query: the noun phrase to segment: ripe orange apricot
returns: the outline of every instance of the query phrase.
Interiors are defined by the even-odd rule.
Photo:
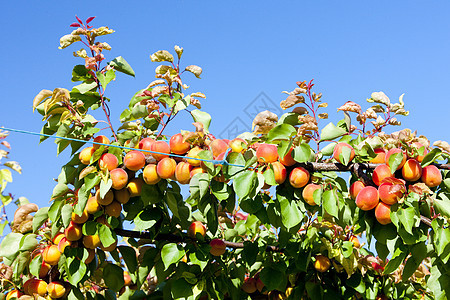
[[[176,165],[177,165],[174,159],[167,157],[165,157],[158,162],[156,169],[158,176],[163,179],[167,179],[172,178],[175,174]]]
[[[327,271],[330,268],[331,264],[329,258],[323,255],[317,255],[315,258],[314,267],[317,271],[323,273]]]
[[[86,248],[90,249],[94,249],[98,247],[100,247],[101,243],[98,235],[88,235],[83,237],[83,244]]]
[[[355,248],[360,248],[361,246],[361,245],[358,238],[354,235],[352,235],[351,237],[350,235],[349,242],[350,240],[353,244]]]
[[[42,254],[43,261],[44,261],[50,265],[57,265],[59,261],[61,254],[61,253],[56,245],[50,245],[45,248]]]
[[[347,164],[352,161],[355,155],[355,152],[353,147],[346,143],[341,142],[341,143],[336,144],[336,145],[334,148],[333,155],[334,159],[340,163],[344,163],[344,161],[342,161],[340,156],[343,151],[343,148],[346,148],[350,150],[350,155],[348,161],[346,162]]]
[[[53,238],[52,243],[56,245],[57,245],[62,238],[65,237],[64,233],[59,232],[61,233],[55,234],[57,235]]]
[[[367,211],[372,209],[376,207],[379,202],[379,198],[378,191],[375,187],[371,186],[367,186],[362,189],[359,193],[356,198],[356,205],[362,210]]]
[[[272,163],[278,160],[278,155],[277,146],[273,144],[267,144],[261,143],[263,144],[259,144],[258,148],[256,150],[256,154],[258,162],[263,163]]]
[[[420,179],[422,174],[422,168],[419,161],[415,159],[408,159],[402,168],[402,176],[405,180],[410,181],[416,181]]]
[[[374,149],[374,151],[377,155],[377,156],[369,161],[371,163],[378,164],[385,163],[386,159],[386,150],[382,148],[376,148],[378,149]]]
[[[79,159],[81,163],[85,165],[89,165],[90,163],[91,158],[95,151],[94,147],[86,147],[88,148],[84,148],[79,154]]]
[[[393,177],[393,174],[392,174],[388,165],[382,164],[384,165],[378,165],[374,170],[372,176],[372,180],[378,187],[384,179],[389,177]]]
[[[353,182],[351,186],[350,187],[349,194],[350,192],[351,199],[356,200],[356,198],[359,193],[365,186],[363,182],[358,180],[358,181]]]
[[[122,205],[117,201],[112,201],[112,203],[111,203],[105,207],[105,213],[110,216],[116,217],[117,218],[119,217],[122,210]]]
[[[185,141],[181,133],[179,133],[172,136],[169,141],[169,147],[171,152],[175,154],[182,155],[186,153],[190,150],[191,146],[188,142]]]
[[[129,201],[130,197],[130,194],[128,190],[126,189],[123,189],[119,190],[115,190],[114,193],[114,199],[121,203],[121,204],[125,204]]]
[[[71,219],[74,223],[81,224],[82,224],[88,221],[89,215],[86,209],[84,209],[81,216],[80,216],[74,212],[72,212]],[[55,244],[57,244],[56,242]],[[58,242],[59,244],[59,241]]]
[[[220,256],[224,254],[226,250],[226,246],[223,240],[219,239],[213,239],[212,241],[211,239],[210,246],[211,246],[210,253],[214,256]]]
[[[71,221],[68,226],[65,230],[65,236],[68,241],[75,241],[79,240],[82,236],[82,229],[80,225],[72,221]]]
[[[213,153],[213,157],[216,158],[221,154],[225,152],[228,148],[228,144],[224,141],[220,139],[215,139],[209,144],[209,148],[212,152]]]
[[[88,252],[88,257],[85,259],[84,263],[87,264],[91,263],[94,260],[95,256],[95,250],[93,249],[86,249]]]
[[[128,272],[129,271],[125,271],[123,272],[124,278],[124,286],[130,286],[132,283],[131,277]]]
[[[392,148],[394,149],[390,149],[386,154],[386,161],[385,161],[388,166],[389,166],[389,162],[390,156],[394,154],[395,153],[401,153],[403,156],[403,158],[400,164],[397,168],[398,171],[401,167],[402,168],[406,161],[406,155],[401,149],[397,148]]]
[[[66,247],[71,245],[71,241],[69,241],[65,236],[63,239],[62,238],[58,244],[58,250],[62,253],[64,253],[64,250]]]
[[[119,163],[118,159],[114,154],[108,153],[104,153],[99,160],[99,168],[104,171],[107,169],[108,171],[112,171],[112,170],[117,168]]]
[[[375,216],[377,220],[380,224],[384,225],[388,224],[392,222],[390,216],[390,208],[391,206],[383,202],[379,202],[375,209]]]
[[[254,278],[246,278],[241,288],[243,291],[249,294],[255,293],[257,289],[256,284],[256,279]]]
[[[277,161],[271,164],[273,168],[275,178],[275,182],[278,184],[283,184],[287,177],[287,172],[285,166],[281,163]]]
[[[103,135],[98,135],[100,136],[95,137],[93,141],[97,143],[108,144],[110,143],[109,137],[108,139],[107,137]],[[93,144],[93,148],[96,150],[101,146],[103,145]]]
[[[64,285],[59,282],[57,282],[53,281],[55,282],[50,282],[47,286],[48,295],[52,298],[56,298],[55,299],[63,297],[66,291]]]
[[[142,187],[144,183],[144,181],[140,178],[132,178],[127,185],[128,192],[130,193],[130,197],[133,197],[140,196],[142,191]]]
[[[189,151],[186,155],[187,157],[196,158],[200,158],[198,154],[202,151],[204,150],[197,146],[196,146],[190,150]],[[201,162],[200,160],[194,159],[187,159],[187,162],[191,165],[195,167],[196,167],[200,166]]]
[[[105,206],[110,204],[114,199],[114,194],[112,190],[107,191],[103,198],[100,195],[100,190],[97,190],[95,196],[97,201],[100,205],[104,205]]]
[[[141,152],[136,150],[132,150],[125,155],[124,160],[124,164],[126,168],[132,171],[137,171],[144,167],[145,165],[145,155]],[[152,146],[154,145],[153,143]]]
[[[206,171],[204,169],[200,167],[195,167],[197,168],[193,168],[190,173],[190,176],[191,178],[195,176],[194,175],[201,173],[206,173]]]
[[[380,200],[385,203],[389,205],[392,205],[398,202],[403,196],[406,188],[403,185],[402,189],[396,189],[394,184],[390,182],[384,182],[379,186],[378,191]]]
[[[232,152],[240,153],[247,149],[247,142],[244,140],[240,138],[236,138],[232,140],[227,144],[230,146]]]
[[[295,188],[299,188],[304,187],[308,183],[310,178],[310,174],[307,170],[302,167],[295,167],[291,172],[289,176],[289,181],[291,185]]]
[[[191,223],[187,231],[188,235],[192,238],[195,238],[197,233],[198,233],[204,237],[206,234],[206,227],[199,221],[195,221]]]
[[[169,144],[168,144],[164,141],[158,140],[160,141],[155,141],[155,142],[151,144],[151,151],[158,152],[159,152],[159,154],[153,153],[151,153],[154,158],[158,161],[166,157],[168,157],[168,154],[170,154],[170,149]]]
[[[102,244],[100,247],[101,250],[110,252],[114,250],[117,246],[117,241],[114,242],[114,243],[107,247],[104,247]]]
[[[442,175],[440,171],[436,166],[432,165],[427,165],[429,166],[424,167],[422,171],[421,180],[429,187],[435,187],[441,184],[442,180]]]
[[[4,299],[8,300],[17,299],[23,295],[19,290],[15,289],[7,293],[6,298]]]
[[[306,185],[302,192],[302,196],[305,201],[310,205],[315,206],[313,205],[317,205],[314,200],[313,195],[315,190],[321,189],[321,185],[316,184],[312,183],[310,183]]]
[[[40,296],[45,296],[45,295],[47,292],[47,283],[43,280],[34,278],[29,280],[30,281],[27,285],[27,291],[26,291],[28,295],[32,295],[37,294]]]
[[[153,185],[158,183],[161,179],[157,172],[157,165],[155,164],[149,164],[147,165],[146,165],[143,171],[143,178],[146,184]]]
[[[177,164],[175,171],[175,177],[177,181],[181,184],[189,184],[191,176],[190,175],[191,170],[192,172],[193,166],[186,162],[181,162]]]
[[[152,145],[155,141],[154,139],[147,137],[148,138],[144,138],[138,143],[137,148],[141,150],[146,150],[151,151],[151,143]],[[146,151],[142,151],[143,154],[146,155],[150,155],[151,153]]]
[[[85,206],[86,211],[90,214],[94,214],[102,209],[101,208],[101,207],[97,200],[98,199],[94,196],[93,196],[89,198],[86,204],[86,208]]]
[[[42,261],[41,267],[39,271],[39,278],[43,278],[47,275],[51,268],[51,265],[47,263],[44,261]]]
[[[282,158],[280,156],[280,161],[283,165],[288,166],[293,166],[296,162],[293,157],[292,154],[294,148],[290,148],[286,155]]]
[[[110,172],[110,177],[112,181],[112,188],[116,190],[118,190],[122,189],[127,185],[128,181],[128,175],[126,171],[121,168],[117,168],[111,171]]]

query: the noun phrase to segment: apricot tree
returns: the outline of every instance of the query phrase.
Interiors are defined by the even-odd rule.
[[[345,118],[336,124],[320,125],[328,116],[323,110],[328,106],[314,90],[312,81],[297,82],[296,86],[279,105],[288,112],[279,117],[268,111],[260,112],[253,121],[253,132],[244,133],[232,140],[218,139],[209,131],[211,116],[202,110],[200,100],[206,98],[202,92],[189,92],[182,78],[187,71],[199,79],[203,69],[195,65],[180,67],[183,48],[175,46],[175,56],[163,49],[150,55],[152,62],[163,63],[155,69],[156,79],[133,96],[128,106],[120,115],[121,127],[114,129],[110,119],[106,89],[119,73],[135,76],[133,68],[120,56],[104,64],[105,54],[111,47],[97,38],[114,32],[107,27],[92,28],[90,18],[83,22],[77,18],[73,31],[60,39],[61,49],[80,42],[86,47],[73,53],[85,62],[72,68],[72,81],[80,83],[70,89],[41,90],[33,102],[33,109],[43,116],[42,141],[50,137],[56,137],[57,153],[70,149],[73,158],[62,167],[53,191],[51,206],[38,209],[34,204],[19,207],[30,226],[18,226],[15,221],[0,247],[2,261],[0,282],[7,299],[57,298],[84,299],[331,299],[446,299],[450,281],[450,236],[449,221],[450,213],[449,144],[440,140],[431,145],[427,138],[407,129],[386,134],[386,126],[400,126],[399,116],[408,116],[402,97],[395,104],[382,92],[372,93],[367,110],[350,100],[338,108]],[[193,119],[193,127],[169,137],[164,134],[169,123],[184,110]],[[97,135],[104,123],[112,135]],[[96,109],[104,113],[104,121],[93,117]],[[360,243],[359,236],[364,236],[368,243]]]

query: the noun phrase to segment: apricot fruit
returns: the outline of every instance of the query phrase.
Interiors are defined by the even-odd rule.
[[[243,291],[249,294],[255,293],[257,289],[256,284],[256,279],[254,278],[246,278],[241,288]]]
[[[367,186],[362,189],[359,193],[356,198],[356,205],[362,210],[367,211],[372,209],[376,207],[379,202],[379,196],[378,191],[375,187],[371,186]]]
[[[182,155],[186,153],[190,150],[191,146],[188,142],[185,141],[181,133],[179,133],[172,136],[169,141],[169,147],[171,152],[178,155]]]
[[[63,239],[62,238],[58,244],[58,250],[62,253],[64,253],[64,251],[66,247],[71,245],[71,241],[69,241],[65,236]]]
[[[37,294],[40,296],[44,296],[47,292],[47,283],[43,280],[34,278],[29,280],[30,281],[27,285],[27,289],[26,291],[28,295],[32,295]]]
[[[189,184],[191,176],[190,175],[191,172],[193,168],[189,163],[185,162],[181,162],[177,164],[175,171],[175,177],[177,181],[181,184]]]
[[[112,190],[108,190],[104,196],[103,199],[100,195],[100,190],[97,190],[95,195],[97,202],[101,205],[105,206],[111,204],[111,203],[114,199],[114,193]]]
[[[228,144],[224,141],[220,139],[214,139],[209,145],[210,152],[211,150],[214,158],[216,158],[221,154],[226,152],[228,148]]]
[[[422,149],[423,149],[423,153],[422,155],[418,154],[415,158],[417,161],[422,162],[424,157],[428,154],[429,151],[427,149],[424,145],[418,142],[414,142],[413,145],[413,147],[417,149],[418,151]]]
[[[84,148],[79,154],[79,159],[81,163],[85,165],[89,165],[90,163],[91,158],[95,151],[94,147],[86,147],[88,148]]]
[[[94,196],[93,196],[89,198],[86,204],[85,210],[90,214],[94,214],[102,209],[101,208],[101,207],[97,200],[98,199]]]
[[[361,245],[358,238],[356,236],[352,235],[351,235],[349,239],[350,242],[352,242],[355,248],[360,248],[361,246]]]
[[[117,241],[114,242],[114,243],[107,247],[105,247],[102,245],[100,245],[100,248],[101,250],[110,252],[114,250],[115,248],[116,250],[117,245]]]
[[[75,241],[79,240],[82,236],[82,227],[78,224],[72,221],[71,221],[66,229],[64,233],[67,240],[70,241]]]
[[[104,225],[108,227],[111,227],[106,218],[105,215],[102,215],[100,216],[95,220],[96,222]]]
[[[88,220],[89,216],[89,214],[86,209],[84,209],[81,215],[82,216],[80,216],[74,212],[72,212],[71,219],[74,223],[80,224],[84,224]],[[55,244],[57,244],[56,242]]]
[[[163,179],[167,179],[172,178],[175,174],[176,165],[177,165],[174,159],[167,157],[165,157],[158,162],[156,169],[158,176]]]
[[[125,155],[124,160],[124,166],[128,169],[132,171],[137,171],[144,167],[145,165],[145,155],[141,152],[136,150],[132,150]]]
[[[277,161],[271,164],[273,168],[275,178],[275,182],[278,184],[283,184],[287,177],[287,172],[285,166],[281,163]]]
[[[402,168],[402,177],[407,181],[412,181],[410,182],[416,181],[420,179],[422,174],[422,168],[419,161],[415,159],[408,159]]]
[[[100,239],[98,235],[88,235],[83,237],[83,244],[86,248],[91,249],[95,249],[101,245]]]
[[[132,283],[131,277],[128,272],[129,271],[125,271],[123,272],[124,280],[124,286],[130,286]]]
[[[57,282],[53,281],[55,282],[50,282],[47,286],[47,290],[48,294],[51,298],[55,298],[55,299],[63,297],[66,291],[64,285],[59,282]]]
[[[51,265],[44,261],[43,260],[39,271],[39,278],[43,279],[47,275],[51,268]]]
[[[161,179],[157,172],[157,165],[155,164],[149,164],[147,165],[146,165],[143,171],[143,178],[146,184],[153,185],[158,183]]]
[[[210,246],[211,246],[210,253],[214,256],[220,256],[224,254],[226,250],[226,246],[223,240],[219,239],[213,239],[212,241],[211,239]]]
[[[195,176],[194,175],[201,173],[206,173],[206,171],[204,169],[200,167],[195,167],[197,168],[193,168],[190,173],[190,176],[191,178]]]
[[[53,238],[52,243],[56,245],[58,245],[59,241],[63,238],[65,237],[64,233],[60,232],[61,233],[55,234],[57,235]]]
[[[154,158],[158,161],[164,158],[170,156],[167,154],[170,154],[170,146],[164,141],[155,141],[155,142],[151,144],[151,151],[155,152],[159,152],[157,153],[151,153]]]
[[[130,193],[130,197],[133,197],[140,196],[142,191],[142,187],[144,183],[144,181],[140,178],[132,178],[127,185],[128,192]]]
[[[294,148],[290,148],[286,155],[282,158],[280,156],[280,161],[283,165],[288,166],[293,166],[296,162],[293,157],[292,154]]]
[[[403,158],[400,164],[397,168],[396,170],[398,170],[402,168],[406,161],[406,155],[401,149],[397,148],[392,148],[394,149],[390,149],[386,154],[385,161],[388,166],[389,166],[389,160],[391,156],[392,155],[396,153],[401,153],[403,156]]]
[[[137,148],[138,149],[143,150],[147,150],[141,152],[145,155],[150,155],[151,153],[147,151],[151,151],[151,146],[155,141],[154,139],[147,137],[145,138],[144,138],[138,143]]]
[[[206,227],[199,221],[195,221],[191,223],[187,231],[188,236],[195,239],[198,232],[201,236],[205,237],[206,233]]]
[[[44,261],[50,265],[57,265],[59,261],[61,254],[61,253],[56,245],[50,245],[45,248],[42,254],[42,257],[43,261]]]
[[[353,160],[355,155],[355,152],[353,147],[346,143],[341,142],[341,143],[336,144],[335,148],[334,146],[333,156],[335,160],[342,164],[347,164]],[[344,148],[346,148],[349,150],[350,154],[348,158],[348,161],[345,162],[341,156],[342,153]]]
[[[317,255],[315,258],[314,267],[317,271],[323,273],[327,271],[330,268],[331,264],[329,258],[323,255]]]
[[[119,161],[117,157],[113,154],[109,153],[104,153],[99,160],[99,168],[104,171],[106,170],[111,171],[114,169],[115,169],[118,167]]]
[[[247,149],[247,142],[244,140],[240,138],[236,138],[232,140],[227,144],[230,146],[232,152],[241,153],[246,149]]]
[[[96,143],[109,144],[110,142],[109,138],[103,135],[98,135],[100,136],[95,137],[93,141],[94,142]],[[100,148],[100,146],[102,146],[103,145],[93,144],[93,148],[96,150]]]
[[[278,156],[277,146],[273,144],[267,144],[261,143],[256,150],[256,154],[258,162],[263,163],[272,163],[278,160],[279,154]]]
[[[429,187],[435,187],[441,184],[442,180],[442,175],[440,171],[436,166],[432,165],[428,165],[422,169],[422,173],[421,178],[422,182],[426,184]]]
[[[200,166],[201,162],[200,158],[198,154],[202,151],[204,150],[197,146],[196,146],[190,150],[189,151],[186,155],[187,157],[194,158],[199,158],[197,159],[191,159],[187,158],[187,162],[194,167],[196,167]]]
[[[377,154],[375,158],[372,158],[369,162],[369,163],[378,164],[385,163],[386,159],[386,150],[382,148],[377,148],[373,151]]]
[[[128,175],[126,171],[124,169],[120,168],[113,169],[115,170],[110,171],[110,177],[112,181],[112,188],[116,190],[118,190],[122,189],[127,186],[128,180]]]
[[[402,198],[404,194],[405,188],[401,189],[396,189],[394,188],[394,184],[390,182],[384,182],[379,186],[378,191],[380,200],[385,203],[389,205],[392,205],[396,203]]]
[[[383,165],[378,165],[374,170],[372,176],[372,180],[378,187],[384,179],[389,177],[393,177],[393,175],[390,170],[389,166],[385,164],[381,164]]]
[[[118,201],[118,202],[122,204],[126,204],[129,200],[130,198],[130,194],[128,190],[126,189],[122,189],[120,190],[115,190],[114,193],[114,199]]]
[[[358,180],[358,181],[353,182],[350,187],[349,194],[350,192],[351,199],[356,200],[356,198],[359,193],[365,186],[363,182]]]
[[[313,195],[315,190],[321,189],[321,186],[317,184],[312,183],[308,183],[304,188],[302,192],[302,196],[305,201],[310,205],[312,206],[317,205],[314,200]]]
[[[309,181],[310,177],[310,173],[305,169],[302,167],[295,167],[291,172],[289,176],[289,181],[291,185],[295,188],[300,188],[306,186]]]
[[[113,202],[105,207],[105,213],[110,216],[116,217],[117,219],[120,215],[122,210],[122,205],[117,201],[111,201]]]
[[[88,257],[85,259],[84,263],[87,264],[91,263],[94,260],[95,256],[95,250],[93,249],[86,249],[88,252]]]
[[[19,290],[15,289],[7,293],[6,298],[6,300],[17,299],[23,295]]]
[[[375,209],[375,216],[377,220],[380,224],[384,225],[388,224],[392,222],[391,220],[390,213],[390,208],[391,206],[383,202],[379,202]]]

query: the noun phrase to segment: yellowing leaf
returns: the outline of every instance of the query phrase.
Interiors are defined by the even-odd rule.
[[[63,49],[78,41],[81,41],[81,37],[79,35],[67,34],[69,35],[64,35],[64,36],[60,38],[60,45],[59,49]]]
[[[202,68],[198,66],[194,65],[190,65],[185,68],[185,70],[192,73],[198,78],[200,78],[200,76],[202,73]]]
[[[4,164],[4,165],[19,173],[20,175],[22,170],[22,169],[19,163],[15,161],[9,161],[5,163]]]
[[[73,52],[73,55],[76,57],[86,58],[88,57],[87,53],[85,49],[81,49],[75,52]]]
[[[326,102],[319,104],[318,107],[323,107],[324,108],[328,107],[328,103],[324,103]]]
[[[173,62],[174,59],[172,55],[168,51],[164,50],[159,50],[151,55],[150,58],[152,62],[160,62],[164,61]]]
[[[33,112],[39,104],[48,98],[52,96],[53,92],[49,90],[44,90],[46,89],[42,90],[35,96],[35,97],[33,101]]]
[[[161,79],[156,79],[158,80],[155,80],[149,84],[146,88],[147,91],[148,89],[153,87],[157,85],[164,84],[165,84],[165,81]]]
[[[194,93],[190,94],[191,97],[196,97],[206,99],[206,97],[203,93],[199,92]]]
[[[183,52],[183,48],[177,45],[175,45],[174,48],[175,52],[176,52],[179,59],[180,59]]]
[[[328,114],[326,113],[322,113],[317,116],[321,119],[328,119]]]
[[[100,27],[96,29],[91,30],[93,38],[94,37],[101,36],[113,33],[115,31],[109,28],[104,26],[105,27]]]

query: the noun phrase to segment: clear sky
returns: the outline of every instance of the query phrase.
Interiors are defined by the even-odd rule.
[[[116,81],[108,86],[107,95],[111,100],[110,106],[115,128],[119,125],[118,117],[136,91],[147,86],[154,78],[155,63],[150,62],[149,54],[161,49],[173,50],[175,44],[184,47],[183,65],[197,64],[203,68],[202,80],[189,75],[185,77],[192,90],[204,92],[208,98],[203,101],[203,109],[213,116],[211,131],[218,136],[227,137],[227,129],[234,128],[246,130],[256,112],[284,99],[282,91],[295,89],[295,81],[315,79],[316,92],[323,92],[323,101],[330,103],[327,111],[333,122],[343,117],[335,109],[348,100],[362,103],[373,91],[384,91],[393,101],[406,92],[404,99],[411,116],[402,118],[403,126],[416,129],[431,140],[449,140],[448,123],[450,109],[448,88],[450,80],[450,1],[295,1],[127,1],[1,1],[2,16],[0,20],[2,35],[0,85],[0,126],[29,130],[39,132],[43,124],[39,114],[32,114],[32,100],[41,89],[72,88],[75,84],[70,81],[72,66],[83,62],[71,55],[82,45],[74,45],[63,50],[58,49],[60,36],[71,32],[70,24],[75,21],[75,14],[84,19],[90,16],[97,16],[93,26],[108,26],[117,32],[104,38],[112,47],[107,59],[122,55],[136,71],[136,79],[118,73]],[[67,153],[56,157],[56,146],[51,139],[38,146],[38,137],[12,133],[8,139],[13,148],[10,158],[19,161],[23,168],[23,175],[14,174],[14,182],[6,189],[17,197],[24,196],[41,206],[47,205],[61,167],[68,159]],[[191,121],[186,114],[173,124],[168,133],[177,133],[181,129],[192,130]]]

